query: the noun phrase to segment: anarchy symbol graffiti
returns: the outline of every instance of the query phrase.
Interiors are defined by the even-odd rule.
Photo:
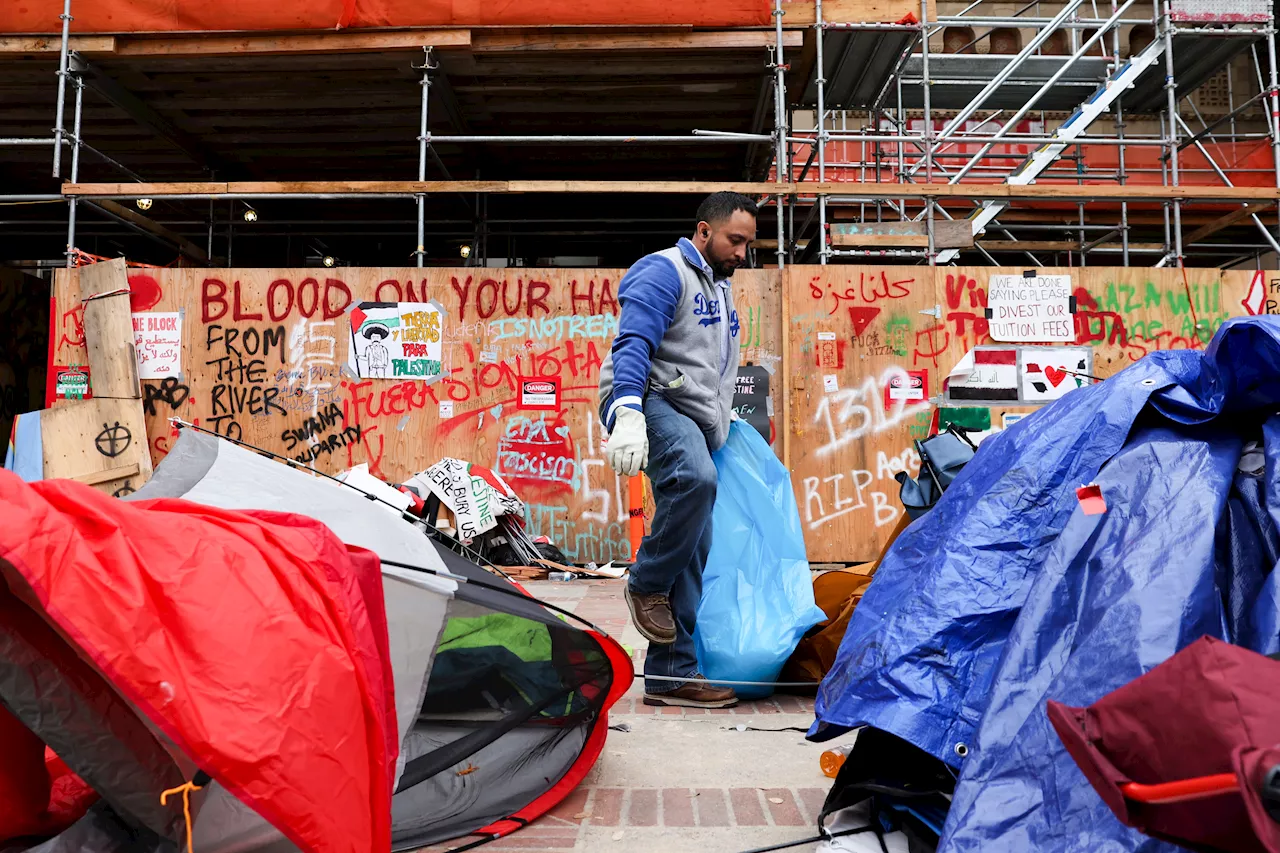
[[[109,458],[117,457],[126,451],[132,440],[132,435],[129,429],[116,421],[112,427],[104,422],[103,429],[95,438],[95,446],[100,453]]]
[[[122,485],[112,493],[113,497],[122,498],[136,491],[130,483],[127,482]]]

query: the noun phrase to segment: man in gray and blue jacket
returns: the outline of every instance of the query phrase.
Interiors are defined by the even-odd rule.
[[[724,192],[711,195],[699,206],[693,238],[682,238],[675,247],[648,255],[632,266],[619,284],[620,328],[600,373],[600,413],[609,435],[606,455],[616,473],[635,477],[642,469],[651,481],[656,507],[650,534],[643,541],[624,592],[635,626],[650,643],[645,664],[645,704],[712,708],[727,707],[738,702],[733,690],[711,685],[698,673],[693,634],[704,569],[710,548],[717,473],[710,454],[725,444],[729,429],[739,356],[739,323],[729,282],[734,270],[746,263],[747,252],[756,235],[757,205],[747,196]]]

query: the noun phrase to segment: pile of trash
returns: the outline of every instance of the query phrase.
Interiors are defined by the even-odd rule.
[[[545,536],[531,537],[526,528],[525,505],[507,482],[489,468],[447,456],[424,471],[394,486],[372,475],[364,463],[336,475],[338,480],[375,495],[390,508],[421,518],[433,534],[451,539],[469,548],[486,561],[521,579],[541,579],[556,571],[568,571],[566,555]],[[604,576],[621,577],[623,569],[619,568],[616,573],[608,572]]]

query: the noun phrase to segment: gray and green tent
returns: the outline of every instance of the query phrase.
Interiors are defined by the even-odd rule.
[[[634,678],[629,657],[615,641],[587,624],[565,618],[505,578],[492,573],[428,535],[424,526],[355,490],[195,429],[185,429],[148,484],[126,500],[145,508],[155,499],[176,498],[223,510],[287,513],[318,520],[347,546],[373,552],[381,563],[381,589],[386,618],[385,663],[394,680],[394,706],[399,750],[391,799],[391,850],[405,850],[469,835],[477,842],[511,833],[548,811],[578,785],[600,754],[608,728],[607,712]],[[100,799],[80,820],[49,838],[4,839],[0,824],[0,851],[150,853],[186,845],[181,801],[159,805],[164,786],[202,770],[187,746],[166,735],[162,709],[140,707],[102,671],[91,673],[112,696],[109,709],[68,715],[58,703],[73,692],[54,688],[77,677],[49,655],[6,660],[0,635],[0,705],[57,752],[70,770],[92,785]],[[286,819],[259,813],[210,774],[190,797],[192,844],[201,853],[269,853],[307,849]],[[145,731],[156,746],[144,755],[112,736],[113,731]],[[75,650],[75,612],[57,611],[59,640]],[[32,609],[53,624],[54,602]],[[227,694],[223,711],[253,699]],[[172,762],[172,774],[155,770]]]

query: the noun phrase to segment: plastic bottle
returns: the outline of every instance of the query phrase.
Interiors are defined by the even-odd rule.
[[[565,582],[574,580],[576,576],[574,573],[562,571],[556,571],[554,572],[550,572],[548,576],[550,581]]]
[[[830,778],[835,778],[843,764],[846,760],[852,748],[853,744],[847,744],[834,747],[823,752],[820,757],[820,767],[824,775]]]

